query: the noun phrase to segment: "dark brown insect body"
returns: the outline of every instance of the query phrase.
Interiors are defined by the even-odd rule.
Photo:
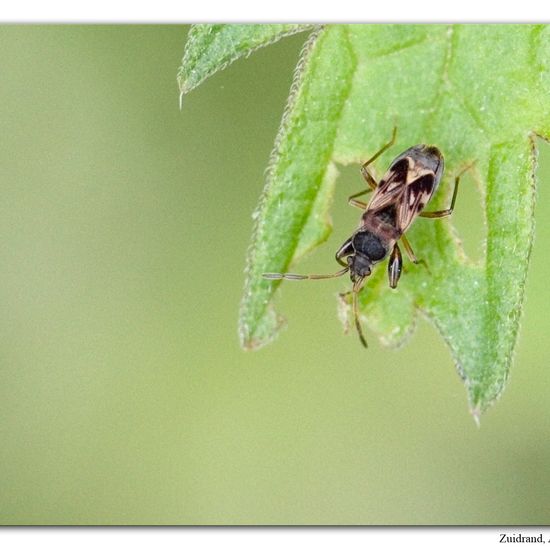
[[[366,346],[358,316],[357,296],[374,265],[382,261],[389,255],[388,270],[390,288],[396,288],[402,269],[402,257],[398,242],[402,243],[411,261],[419,264],[405,234],[416,217],[442,218],[451,214],[455,203],[458,188],[459,176],[455,180],[455,186],[450,207],[446,210],[427,212],[422,211],[434,194],[442,177],[444,166],[443,156],[437,147],[420,144],[409,148],[395,159],[381,180],[377,182],[367,169],[369,165],[394,143],[396,132],[394,128],[393,139],[362,166],[361,173],[370,187],[348,198],[350,204],[363,210],[358,229],[344,243],[336,253],[336,261],[345,267],[336,273],[329,275],[299,275],[288,273],[265,273],[264,277],[270,279],[323,279],[337,277],[349,272],[353,287],[353,307],[356,327],[362,343]],[[375,191],[368,204],[356,198],[371,191]]]

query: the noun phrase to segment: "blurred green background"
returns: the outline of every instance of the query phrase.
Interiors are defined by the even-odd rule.
[[[550,150],[541,142],[537,228],[520,339],[509,385],[501,400],[483,418],[478,430],[468,412],[465,392],[445,346],[431,325],[422,320],[409,344],[399,351],[382,349],[371,334],[369,351],[362,349],[354,334],[345,336],[336,315],[336,292],[348,287],[346,280],[284,285],[279,304],[290,324],[274,344],[257,352],[243,352],[238,346],[236,322],[254,210],[304,35],[293,36],[233,65],[188,95],[180,113],[175,79],[188,28],[181,26],[3,26],[0,33],[0,238],[0,523],[5,524],[541,524],[550,523],[550,392],[548,289],[550,222]],[[346,196],[362,187],[356,166],[343,168],[334,202],[334,235],[296,270],[334,271],[333,252],[355,226],[358,214],[346,205]],[[482,231],[479,198],[474,186],[463,185],[454,220],[470,253],[479,255]],[[381,143],[392,128],[381,128]]]

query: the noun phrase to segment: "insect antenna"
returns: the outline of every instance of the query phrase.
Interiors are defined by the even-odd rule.
[[[290,280],[312,280],[327,279],[339,277],[343,275],[349,271],[349,266],[335,273],[331,274],[315,274],[305,275],[290,273],[265,273],[261,276],[266,279],[275,280],[285,279]]]
[[[366,348],[368,348],[368,344],[364,335],[360,321],[358,307],[358,295],[361,288],[363,282],[363,278],[359,278],[361,279],[357,279],[353,286],[353,312],[355,325],[361,344]]]

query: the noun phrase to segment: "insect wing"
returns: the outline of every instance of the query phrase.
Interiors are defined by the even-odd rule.
[[[403,194],[399,202],[397,212],[397,226],[400,231],[404,233],[411,224],[415,217],[419,214],[429,201],[433,194],[435,189],[435,177],[433,173],[427,173],[407,184],[404,188]]]
[[[390,170],[388,171],[380,182],[368,206],[368,210],[375,211],[380,210],[392,204],[397,204],[401,202],[401,197],[405,191],[407,176],[409,169],[409,163],[407,158],[403,158],[394,164]]]

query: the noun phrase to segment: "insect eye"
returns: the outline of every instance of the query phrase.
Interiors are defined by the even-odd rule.
[[[361,277],[369,276],[371,272],[371,266],[372,264],[370,259],[364,255],[359,253],[349,259],[349,264],[352,272]]]

